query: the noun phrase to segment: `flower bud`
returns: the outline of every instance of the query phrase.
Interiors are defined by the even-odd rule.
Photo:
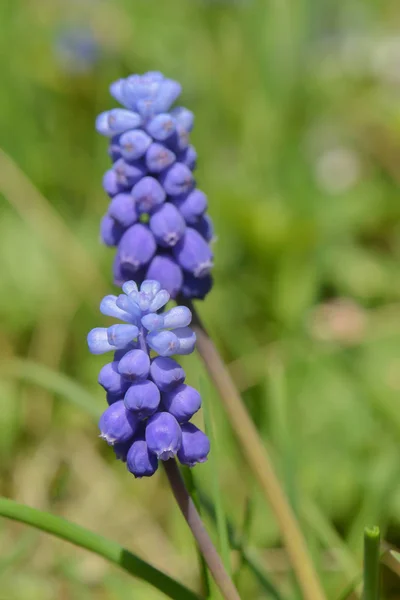
[[[130,384],[120,373],[118,370],[118,361],[114,361],[103,366],[99,374],[98,381],[101,386],[115,398],[119,397],[119,399],[123,398]]]
[[[169,392],[185,381],[185,373],[182,367],[173,359],[166,357],[157,356],[152,360],[150,368],[150,376],[161,392]]]
[[[162,460],[166,460],[175,456],[181,445],[182,436],[181,429],[177,421],[171,414],[164,412],[159,412],[149,419],[145,433],[145,437],[149,450]]]
[[[185,270],[190,272],[196,277],[203,277],[208,274],[213,264],[212,261],[212,253],[208,245],[198,232],[189,227],[186,230],[185,234],[173,249],[174,256],[180,266]]]
[[[114,403],[105,410],[100,418],[99,425],[100,433],[101,431],[100,437],[106,440],[109,445],[127,442],[134,434],[138,425],[138,418],[131,412],[126,410],[123,399]]]
[[[143,131],[141,130],[131,130],[122,134],[119,141],[122,157],[128,161],[136,160],[142,157],[146,152],[152,142],[152,138]]]
[[[208,437],[194,425],[190,423],[185,423],[181,426],[182,434],[182,442],[177,454],[179,461],[184,465],[192,467],[197,463],[201,463],[206,461],[210,450],[210,443]]]
[[[137,478],[152,476],[158,469],[158,461],[156,455],[150,452],[149,451],[146,441],[140,439],[133,442],[128,451],[126,457],[127,467],[130,472]]]
[[[170,166],[175,162],[176,158],[175,154],[171,150],[167,148],[164,145],[154,142],[148,149],[146,153],[145,162],[147,169],[152,173],[159,173]]]
[[[102,180],[102,184],[104,189],[109,196],[112,197],[124,190],[124,188],[119,182],[116,171],[112,168],[107,170],[104,175]]]
[[[162,113],[157,115],[148,123],[146,128],[151,137],[158,141],[162,142],[166,140],[172,136],[175,131],[175,123],[173,118],[167,113]]]
[[[96,120],[96,130],[103,135],[110,137],[123,132],[140,126],[142,121],[140,115],[129,110],[117,108],[101,113]]]
[[[126,162],[122,159],[118,159],[113,166],[113,170],[116,174],[117,182],[121,190],[129,190],[143,178],[146,173],[146,169],[143,163],[137,161],[129,163]]]
[[[120,241],[118,249],[118,254],[121,267],[126,268],[133,272],[138,271],[143,266],[149,263],[156,251],[157,246],[153,235],[147,227],[138,223],[129,228],[123,235]]]
[[[127,391],[124,398],[125,407],[129,410],[135,413],[138,418],[142,420],[154,414],[158,408],[160,401],[160,393],[156,385],[152,381],[146,380],[131,385]]]
[[[186,228],[185,222],[179,210],[172,204],[168,202],[162,205],[154,211],[150,219],[149,226],[158,244],[164,247],[174,247],[184,233]]]
[[[204,275],[206,276],[200,278],[196,277],[189,273],[185,273],[182,288],[182,293],[185,298],[191,298],[204,299],[211,289],[213,282],[212,278],[210,274]]]
[[[165,409],[176,418],[179,423],[185,422],[192,418],[192,416],[201,408],[201,397],[198,391],[192,387],[184,384],[181,384],[171,391],[172,392],[163,393],[162,399],[162,403]]]
[[[87,341],[89,349],[92,354],[102,354],[111,350],[115,350],[115,347],[109,343],[107,329],[105,328],[93,328],[89,333],[87,337]]]
[[[161,329],[173,329],[185,327],[190,324],[192,317],[191,311],[185,306],[177,306],[164,313],[158,314],[154,313],[148,314],[142,317],[141,322],[148,331],[153,331]]]
[[[160,175],[160,180],[164,188],[168,195],[175,196],[187,193],[193,187],[194,181],[193,176],[189,168],[182,163],[176,162],[168,169]]]
[[[189,132],[193,129],[194,121],[194,114],[189,110],[183,107],[177,107],[171,110],[171,114],[174,118],[176,122]]]
[[[106,214],[101,220],[100,231],[100,236],[103,243],[108,246],[117,246],[122,236],[125,231],[125,229],[121,224],[116,222],[110,215]]]
[[[109,343],[116,348],[125,348],[131,341],[137,337],[139,330],[135,325],[120,324],[116,324],[111,326],[107,330],[107,335]]]
[[[171,297],[175,298],[181,289],[183,278],[182,270],[173,258],[168,255],[157,254],[153,259],[150,264],[146,274],[146,278],[156,279],[161,282],[162,289],[168,291]]]
[[[166,197],[165,191],[158,181],[154,177],[146,176],[135,185],[132,190],[132,195],[136,203],[139,213],[147,213],[161,204],[165,201]]]
[[[128,193],[120,193],[115,195],[109,206],[108,213],[115,221],[123,227],[127,228],[134,224],[138,220],[138,216],[132,196]]]
[[[196,224],[207,208],[207,196],[203,192],[198,189],[194,189],[185,195],[174,198],[174,203],[177,207],[187,223],[192,224]]]
[[[128,352],[121,359],[118,364],[118,373],[130,381],[136,382],[147,379],[150,367],[150,360],[147,353],[140,349],[136,349]]]
[[[202,215],[197,222],[191,225],[206,241],[206,242],[210,242],[214,240],[214,230],[213,223],[209,215]]]
[[[192,171],[196,168],[197,162],[197,153],[195,149],[192,145],[189,145],[188,147],[181,152],[177,158],[179,162],[180,162],[184,164]]]
[[[121,460],[122,462],[126,462],[128,452],[131,447],[133,443],[133,437],[126,442],[120,443],[115,443],[112,447],[114,452],[117,459],[117,460]]]

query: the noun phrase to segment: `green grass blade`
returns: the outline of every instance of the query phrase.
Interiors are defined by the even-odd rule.
[[[0,515],[16,521],[21,522],[56,536],[95,553],[134,576],[149,583],[172,599],[189,600],[200,600],[198,596],[178,582],[149,564],[121,546],[117,543],[57,516],[20,504],[10,499],[0,498]]]
[[[63,397],[98,420],[101,413],[101,408],[96,406],[93,396],[91,395],[67,376],[35,362],[22,359],[15,359],[3,364],[1,370],[1,374],[6,377],[10,377],[37,385],[45,389]]]
[[[364,575],[363,600],[379,600],[380,594],[380,532],[379,527],[375,526],[370,527],[366,527],[364,531]]]
[[[216,514],[216,524],[218,535],[220,554],[225,567],[229,575],[232,574],[230,558],[230,547],[226,516],[220,487],[218,477],[218,459],[219,453],[218,442],[213,432],[212,418],[208,401],[208,397],[207,393],[202,393],[203,403],[203,412],[206,432],[210,440],[212,450],[208,458],[212,475],[212,490],[213,498]],[[207,386],[202,384],[199,391],[204,392]]]

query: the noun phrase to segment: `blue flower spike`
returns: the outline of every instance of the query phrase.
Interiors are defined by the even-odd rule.
[[[100,309],[104,315],[119,319],[122,323],[92,330],[87,338],[89,348],[92,353],[97,354],[114,351],[113,360],[101,369],[98,381],[106,392],[109,405],[99,420],[100,437],[113,447],[116,457],[125,462],[129,471],[138,478],[151,476],[157,471],[159,461],[178,456],[182,463],[191,466],[206,460],[209,450],[208,437],[188,422],[201,406],[201,397],[197,390],[185,383],[185,371],[171,355],[185,355],[194,351],[196,337],[190,326],[192,315],[186,306],[177,306],[165,311],[170,295],[157,280],[146,279],[139,287],[132,279],[122,284],[122,295],[107,295],[101,302]]]
[[[111,199],[106,215],[101,222],[101,239],[105,245],[118,248],[113,268],[115,285],[134,279],[139,285],[146,279],[157,279],[172,297],[203,299],[213,286],[210,274],[213,264],[213,256],[210,245],[214,242],[213,226],[207,212],[208,202],[205,194],[198,189],[193,174],[197,161],[197,152],[189,140],[194,124],[194,114],[184,106],[173,106],[181,94],[181,85],[157,71],[150,71],[142,75],[131,75],[113,82],[110,87],[110,95],[122,106],[101,113],[96,120],[96,130],[109,139],[109,155],[113,164],[103,177],[103,188]]]

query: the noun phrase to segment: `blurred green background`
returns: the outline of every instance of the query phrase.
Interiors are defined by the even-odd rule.
[[[272,0],[18,0],[0,2],[0,319],[0,469],[2,494],[65,517],[114,539],[197,590],[199,578],[194,546],[161,472],[149,480],[134,480],[97,436],[96,421],[81,405],[100,411],[106,402],[96,376],[105,359],[88,354],[85,338],[89,329],[104,323],[97,309],[101,297],[111,290],[112,251],[99,244],[99,221],[108,203],[100,181],[108,163],[106,141],[94,132],[95,114],[113,106],[107,86],[117,78],[155,68],[183,83],[182,103],[197,115],[192,141],[198,152],[198,184],[207,194],[218,237],[215,247],[215,288],[198,308],[220,349],[267,444],[304,531],[330,598],[335,598],[360,571],[363,525],[378,523],[386,540],[400,546],[400,408],[400,219],[400,7],[398,1]],[[160,593],[131,579],[90,554],[3,519],[0,523],[0,600],[163,598]],[[245,543],[286,598],[298,598],[276,524],[247,467],[217,397],[196,355],[185,360],[189,383],[200,385],[217,434],[216,462],[195,468],[196,483],[211,497],[216,469],[228,516],[240,534],[246,520]],[[270,597],[233,551],[239,591],[246,600]],[[385,596],[400,597],[400,585],[386,571]],[[215,526],[205,519],[216,542]]]

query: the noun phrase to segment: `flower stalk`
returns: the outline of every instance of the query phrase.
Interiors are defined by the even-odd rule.
[[[189,495],[182,478],[175,460],[169,459],[163,463],[169,482],[176,500],[183,515],[190,528],[211,573],[225,600],[240,600],[240,597],[232,581],[227,573],[221,560],[206,530],[193,501]]]

